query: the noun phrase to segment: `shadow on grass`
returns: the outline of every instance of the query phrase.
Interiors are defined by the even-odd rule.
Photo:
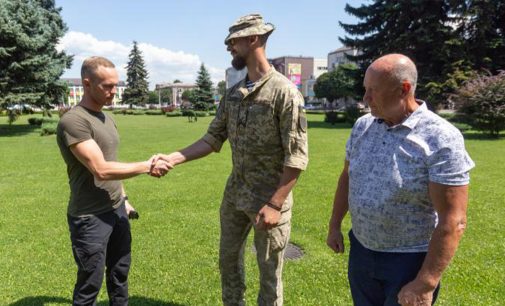
[[[463,135],[465,140],[487,140],[496,141],[505,138],[505,135],[501,134],[497,137],[491,136],[490,134],[474,132],[464,132]]]
[[[0,137],[6,137],[21,136],[32,133],[37,129],[40,127],[36,126],[27,124],[25,125],[21,125],[15,124],[11,125],[5,124],[0,124]]]
[[[26,297],[13,303],[9,304],[9,306],[44,306],[48,304],[57,304],[68,305],[73,303],[70,299],[60,297],[42,296],[35,296],[33,297]],[[149,298],[138,296],[133,296],[129,298],[129,305],[132,306],[184,306],[186,305],[173,302],[167,302]],[[108,301],[98,302],[96,306],[105,306],[109,305]]]
[[[336,123],[332,125],[332,124],[324,122],[325,121],[310,121],[309,119],[308,123],[308,127],[311,128],[317,128],[336,129],[349,129],[353,127],[350,124],[346,123]]]

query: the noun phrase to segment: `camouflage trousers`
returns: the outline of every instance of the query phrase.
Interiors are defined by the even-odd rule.
[[[250,230],[254,228],[254,244],[256,249],[260,276],[260,289],[257,300],[258,305],[279,306],[283,305],[283,292],[282,277],[283,257],[290,233],[291,205],[285,205],[286,210],[282,211],[280,223],[270,230],[261,230],[254,227],[255,212],[247,212],[237,209],[233,203],[223,201],[220,211],[221,232],[220,241],[220,252],[219,265],[221,274],[222,292],[222,298],[224,306],[241,306],[246,305],[244,295],[246,289],[244,263],[244,254],[247,237]]]

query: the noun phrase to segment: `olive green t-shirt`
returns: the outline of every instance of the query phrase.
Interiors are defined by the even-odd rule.
[[[70,150],[70,146],[87,140],[92,139],[97,143],[101,150],[106,161],[116,161],[116,155],[119,139],[115,123],[111,117],[102,112],[95,112],[78,105],[63,115],[59,122],[57,129],[57,142],[62,156],[67,166],[67,173],[69,178],[70,192],[70,196],[67,213],[72,216],[95,215],[110,211],[118,207],[121,203],[121,182],[117,180],[109,181],[98,180],[74,155]]]

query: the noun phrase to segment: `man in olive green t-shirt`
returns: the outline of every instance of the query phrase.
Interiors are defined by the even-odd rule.
[[[170,163],[156,160],[156,155],[146,161],[134,163],[121,163],[116,161],[119,138],[115,123],[112,118],[101,111],[103,106],[111,103],[115,95],[118,75],[113,63],[103,57],[90,57],[84,61],[81,70],[81,75],[84,94],[81,102],[62,117],[57,127],[57,142],[67,167],[70,189],[70,197],[67,214],[74,258],[78,267],[77,278],[73,295],[73,305],[94,305],[103,281],[104,271],[106,266],[106,283],[111,305],[128,305],[128,275],[131,259],[131,236],[128,215],[132,209],[120,180],[146,173],[156,177],[164,176],[172,167]]]

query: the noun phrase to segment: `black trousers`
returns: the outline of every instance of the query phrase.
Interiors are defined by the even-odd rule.
[[[76,282],[73,295],[73,305],[96,305],[96,299],[102,284],[105,270],[107,288],[109,299],[109,305],[128,305],[128,274],[131,261],[131,237],[130,226],[124,204],[114,210],[103,214],[78,217],[68,216],[68,221],[74,258],[78,268]]]

